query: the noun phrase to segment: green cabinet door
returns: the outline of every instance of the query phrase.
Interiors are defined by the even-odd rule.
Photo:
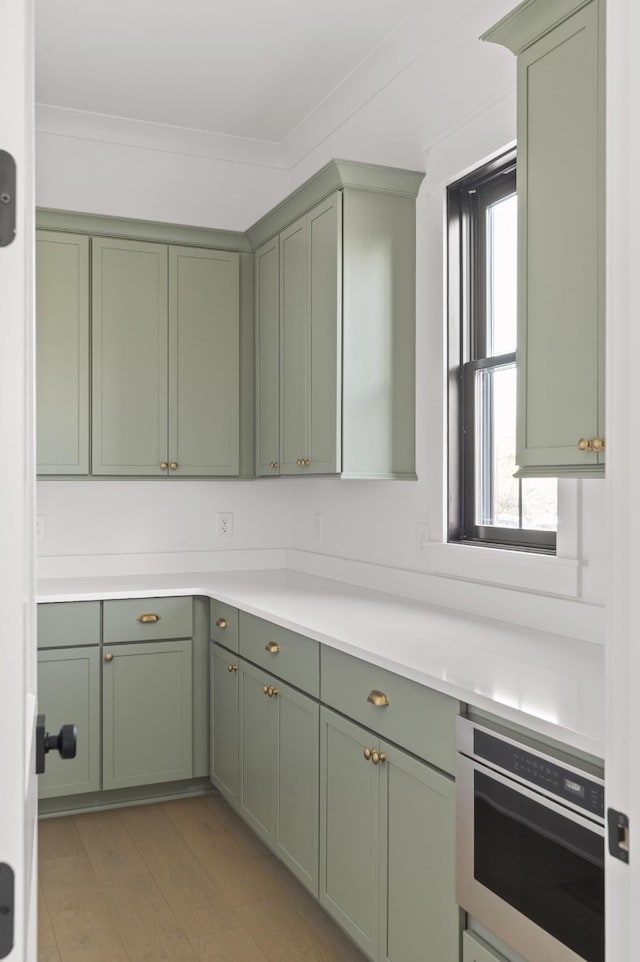
[[[274,807],[276,774],[272,763],[273,755],[272,747],[276,738],[276,715],[272,708],[272,699],[265,690],[271,683],[269,677],[244,661],[239,660],[239,788],[238,811],[260,838],[273,849],[274,843]]]
[[[381,947],[380,958],[386,962],[434,962],[459,958],[461,914],[455,900],[455,816],[454,781],[390,744],[382,741],[381,748],[386,760],[380,763],[382,882],[380,894]]]
[[[232,476],[239,474],[239,254],[232,252],[170,246],[169,251],[169,473],[173,476]]]
[[[379,749],[378,738],[369,732],[323,707],[320,713],[320,902],[370,959],[378,959],[379,939],[379,902],[381,857],[380,844],[380,810],[379,769],[364,757],[364,749]]]
[[[342,276],[341,272],[342,196],[337,192],[284,230],[280,236],[280,291],[281,447],[280,472],[287,474],[312,474],[335,473],[340,470],[341,441],[340,437],[341,337]]]
[[[92,398],[92,473],[98,475],[160,476],[168,474],[168,368],[167,249],[165,245],[95,237],[92,242]]]
[[[561,9],[542,0],[522,4],[487,33],[484,38],[504,45],[517,54],[518,200],[518,344],[517,460],[521,476],[603,476],[605,450],[595,451],[587,442],[604,439],[604,310],[605,274],[604,169],[605,153],[604,94],[604,4],[579,0],[563,4]]]
[[[38,231],[36,235],[36,308],[37,472],[42,475],[82,475],[89,473],[89,240],[87,236],[50,231]]]
[[[77,725],[77,753],[74,759],[62,760],[56,751],[46,755],[46,770],[38,779],[39,798],[48,798],[100,790],[100,653],[97,647],[78,647],[70,649],[59,648],[38,651],[38,711],[46,716],[46,729],[51,733],[57,733],[63,724]]]
[[[210,777],[212,782],[232,807],[238,810],[238,676],[239,662],[230,653],[216,644],[210,643],[210,690],[211,694],[210,707]]]
[[[255,254],[256,404],[256,475],[261,476],[271,476],[279,474],[280,444],[280,355],[279,238],[275,237],[259,248]]]
[[[280,474],[296,474],[302,471],[300,462],[308,457],[309,437],[309,376],[310,336],[307,309],[307,237],[306,220],[304,216],[284,230],[280,237]]]
[[[103,650],[103,788],[108,789],[186,779],[192,777],[192,652],[190,639],[182,640],[110,645]]]

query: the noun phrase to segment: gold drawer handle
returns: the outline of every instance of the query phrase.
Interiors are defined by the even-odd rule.
[[[268,686],[264,685],[263,688],[263,693],[270,698],[279,694],[278,689],[272,686]]]
[[[154,613],[144,613],[139,615],[137,619],[140,623],[146,624],[151,623],[157,623],[161,618],[160,614]]]
[[[110,663],[113,659],[114,655],[110,652],[109,652],[105,654],[104,659],[105,663]]]
[[[363,751],[363,753],[365,760],[369,761],[372,757],[372,751],[369,747],[365,747]]]
[[[377,690],[372,690],[367,697],[367,701],[377,707],[385,707],[389,705],[389,700],[384,692]]]
[[[271,697],[278,696],[279,692],[278,688],[272,687],[271,686],[269,693],[269,697]]]
[[[168,462],[164,461],[162,463],[161,461],[160,467],[162,471],[166,471],[168,468],[169,467]]]
[[[580,438],[577,444],[578,449],[583,452],[588,451],[598,452],[606,448],[606,444],[605,439],[599,437],[595,437],[591,439]]]
[[[371,751],[371,760],[375,766],[380,763],[384,763],[386,760],[386,756],[384,752],[379,752],[376,750]]]
[[[265,649],[266,651],[272,654],[277,654],[281,651],[280,646],[276,641],[270,641],[266,644]]]
[[[274,461],[269,464],[270,469],[273,470],[277,470],[279,467],[279,463]]]
[[[267,685],[263,686],[263,693],[266,695],[270,694],[269,693],[269,686],[265,686]]]
[[[179,465],[176,461],[171,461],[169,465],[171,471],[175,471],[178,469]]]
[[[227,628],[228,627],[228,623],[226,619],[221,617],[221,618],[217,619],[216,623],[216,627],[223,630]]]
[[[227,667],[228,672],[234,672],[238,670],[238,665],[233,664],[229,664]]]

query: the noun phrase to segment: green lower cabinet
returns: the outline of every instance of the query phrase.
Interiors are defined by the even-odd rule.
[[[367,955],[376,962],[440,962],[459,958],[461,919],[455,900],[455,821],[453,780],[330,710],[321,709],[320,902]]]
[[[111,645],[103,649],[103,789],[112,789],[192,778],[192,644],[190,639],[183,640]]]
[[[75,724],[77,728],[77,753],[75,759],[63,761],[55,751],[46,755],[46,770],[38,779],[39,798],[47,798],[100,790],[100,653],[98,647],[78,647],[69,649],[42,650],[38,652],[38,711],[46,716],[46,730],[56,734],[63,724]]]
[[[219,645],[211,643],[210,648],[210,686],[211,698],[210,721],[210,777],[212,782],[231,806],[237,811],[238,802],[238,659]]]
[[[318,892],[319,756],[318,740],[319,706],[313,699],[241,660],[239,666],[239,812],[256,833],[278,856],[304,885],[317,896]]]

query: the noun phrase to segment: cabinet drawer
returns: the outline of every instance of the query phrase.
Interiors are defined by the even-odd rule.
[[[210,639],[233,651],[238,652],[238,609],[213,599],[210,603]]]
[[[192,599],[188,597],[171,597],[169,598],[147,598],[107,601],[103,603],[103,640],[105,645],[121,642],[161,640],[159,639],[189,638],[192,636]],[[158,616],[155,620],[140,621],[146,615]]]
[[[463,953],[462,958],[463,962],[507,962],[504,956],[491,947],[470,930],[463,931]]]
[[[455,718],[459,710],[459,702],[411,680],[323,645],[321,653],[321,700],[333,708],[448,773],[455,771]],[[379,706],[367,701],[372,692],[382,692],[388,699],[388,705]]]
[[[319,695],[319,646],[316,641],[244,612],[240,612],[239,623],[239,651],[244,657],[282,679],[316,697]]]
[[[100,601],[86,602],[48,603],[38,605],[37,614],[38,624],[37,628],[38,648],[76,647],[98,645],[100,641]]]

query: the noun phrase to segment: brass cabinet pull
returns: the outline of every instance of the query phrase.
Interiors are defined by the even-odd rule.
[[[580,451],[589,451],[598,452],[606,448],[606,440],[597,436],[591,439],[580,438],[577,443],[577,446]]]
[[[269,697],[273,697],[278,695],[279,693],[278,689],[272,686],[268,686],[264,685],[263,688],[263,693]]]
[[[265,695],[269,695],[269,686],[264,685],[263,688],[263,692]]]
[[[272,654],[276,654],[280,652],[280,645],[274,641],[270,641],[266,644],[265,649],[266,651]]]
[[[161,618],[160,614],[154,613],[144,613],[139,615],[137,619],[140,623],[146,624],[151,623],[157,623]]]
[[[238,670],[238,665],[233,664],[229,664],[227,667],[228,672],[234,672]]]
[[[160,463],[160,466],[161,470],[166,471],[168,468],[168,462],[164,461]]]
[[[371,760],[372,755],[372,751],[369,747],[365,747],[363,753],[364,757],[367,761]]]
[[[228,623],[226,619],[221,617],[222,618],[217,619],[216,623],[216,627],[217,627],[223,630],[227,628],[228,627]]]
[[[104,657],[104,661],[108,663],[112,661],[114,656],[111,652],[107,652]]]
[[[311,462],[310,459],[306,458],[308,459],[303,459],[302,464],[302,466],[307,467],[309,466]]]
[[[278,696],[279,692],[278,688],[272,687],[271,688],[269,693],[269,697]]]
[[[301,459],[297,459],[296,461],[296,465],[300,467],[301,465],[302,467],[302,461]]]
[[[389,700],[384,692],[377,690],[372,690],[367,697],[367,701],[377,707],[385,707],[389,705]]]
[[[179,465],[177,462],[173,461],[169,463],[170,470],[175,471],[178,469]]]
[[[270,469],[273,470],[277,470],[279,467],[279,463],[274,461],[269,464]]]
[[[376,750],[371,751],[371,760],[375,766],[380,763],[384,763],[386,760],[386,756],[384,752],[379,752]]]

